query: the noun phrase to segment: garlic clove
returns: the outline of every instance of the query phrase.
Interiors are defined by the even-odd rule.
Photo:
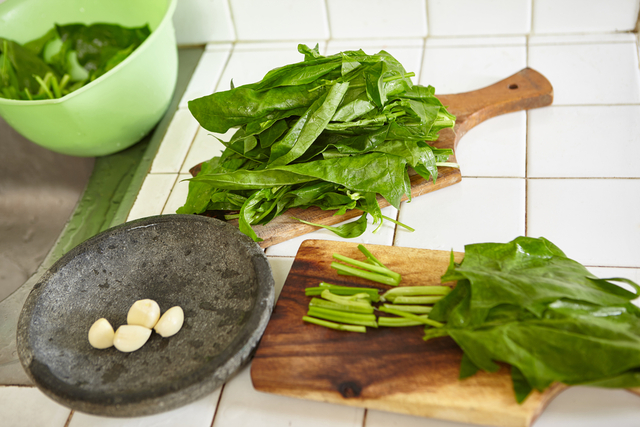
[[[129,310],[127,317],[127,323],[130,325],[138,325],[150,329],[154,327],[160,316],[160,307],[156,302],[150,299],[142,299],[144,300],[139,300],[134,303]]]
[[[145,344],[151,335],[151,329],[138,325],[122,325],[116,330],[113,341],[114,346],[120,351],[125,352],[132,352],[137,350]]]
[[[91,346],[97,349],[105,349],[113,346],[114,338],[114,332],[113,328],[107,319],[103,318],[100,318],[92,324],[89,330],[88,335],[88,339]]]
[[[162,316],[157,323],[154,328],[157,333],[163,337],[169,337],[175,335],[181,328],[183,324],[184,320],[184,313],[181,307],[175,306],[165,312]]]

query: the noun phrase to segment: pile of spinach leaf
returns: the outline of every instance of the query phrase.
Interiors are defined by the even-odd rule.
[[[564,384],[624,388],[640,386],[640,309],[631,302],[640,292],[640,287],[630,280],[620,278],[598,279],[579,263],[570,259],[555,245],[543,238],[519,237],[507,244],[489,243],[466,245],[464,260],[459,265],[452,260],[441,282],[458,281],[451,293],[435,305],[429,318],[446,323],[444,328],[425,329],[425,340],[448,334],[464,351],[459,377],[465,378],[475,374],[480,369],[490,372],[499,370],[498,362],[509,364],[517,402],[522,402],[533,389],[542,391],[556,381]],[[628,291],[610,282],[624,282],[634,288],[636,293]]]
[[[151,34],[148,25],[136,28],[126,28],[116,24],[98,23],[92,25],[78,24],[57,25],[41,37],[21,45],[14,41],[0,37],[0,97],[19,100],[35,100],[59,98],[68,94],[101,76],[115,67],[134,51]]]
[[[458,166],[447,162],[453,150],[433,148],[426,141],[437,141],[439,130],[454,127],[455,119],[434,95],[434,87],[415,85],[401,64],[386,51],[369,56],[361,50],[343,52],[329,56],[320,56],[317,45],[314,49],[299,44],[298,48],[305,60],[272,70],[259,82],[241,86],[190,101],[188,107],[203,128],[220,134],[237,127],[221,155],[202,164],[200,172],[190,181],[187,201],[176,213],[191,214],[212,211],[238,211],[239,229],[256,241],[260,241],[251,225],[265,224],[289,208],[314,206],[341,214],[356,207],[364,212],[360,220],[338,227],[325,227],[344,237],[356,237],[367,229],[366,215],[372,215],[375,224],[384,220],[375,195],[380,195],[397,208],[404,194],[410,197],[409,166],[426,179],[436,180],[438,166]]]

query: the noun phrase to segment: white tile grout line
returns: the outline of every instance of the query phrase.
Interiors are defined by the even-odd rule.
[[[236,27],[237,27],[234,16],[233,8],[232,8],[230,0],[223,0],[226,1],[232,26],[233,35],[233,39],[232,43],[234,43],[238,40],[237,31]]]
[[[528,193],[529,189],[528,170],[529,139],[529,124],[530,118],[529,111],[525,109],[525,156],[524,160],[525,164],[524,177],[525,188],[524,201],[524,236],[528,236]],[[530,41],[530,36],[526,36],[525,53],[526,59],[525,63],[528,68],[530,65],[529,61]],[[533,2],[536,0],[531,0],[531,5],[532,23],[531,32],[533,29]]]
[[[327,26],[328,36],[326,43],[328,43],[328,41],[332,40],[332,33],[331,20],[329,10],[328,0],[324,0],[323,2],[326,16],[326,20],[325,22]]]

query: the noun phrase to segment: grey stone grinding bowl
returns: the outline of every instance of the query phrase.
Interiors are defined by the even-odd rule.
[[[133,221],[103,232],[72,249],[50,268],[32,290],[22,310],[18,324],[17,343],[19,358],[26,372],[41,391],[54,400],[72,409],[90,414],[115,417],[130,417],[148,415],[170,410],[192,402],[214,391],[250,359],[267,325],[274,303],[274,281],[267,259],[259,246],[231,225],[211,218],[188,215],[165,215]],[[183,308],[185,316],[183,328],[173,337],[163,338],[154,332],[148,342],[136,352],[122,353],[112,347],[104,350],[93,349],[88,342],[88,330],[95,320],[104,316],[115,329],[125,323],[129,307],[138,299],[155,299],[163,312],[176,305]]]

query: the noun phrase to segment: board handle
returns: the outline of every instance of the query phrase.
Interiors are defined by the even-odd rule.
[[[511,76],[485,88],[463,93],[437,96],[440,100],[456,118],[455,134],[457,141],[468,131],[479,123],[496,116],[503,114],[547,106],[553,103],[553,88],[550,82],[540,73],[530,68],[526,68]]]

